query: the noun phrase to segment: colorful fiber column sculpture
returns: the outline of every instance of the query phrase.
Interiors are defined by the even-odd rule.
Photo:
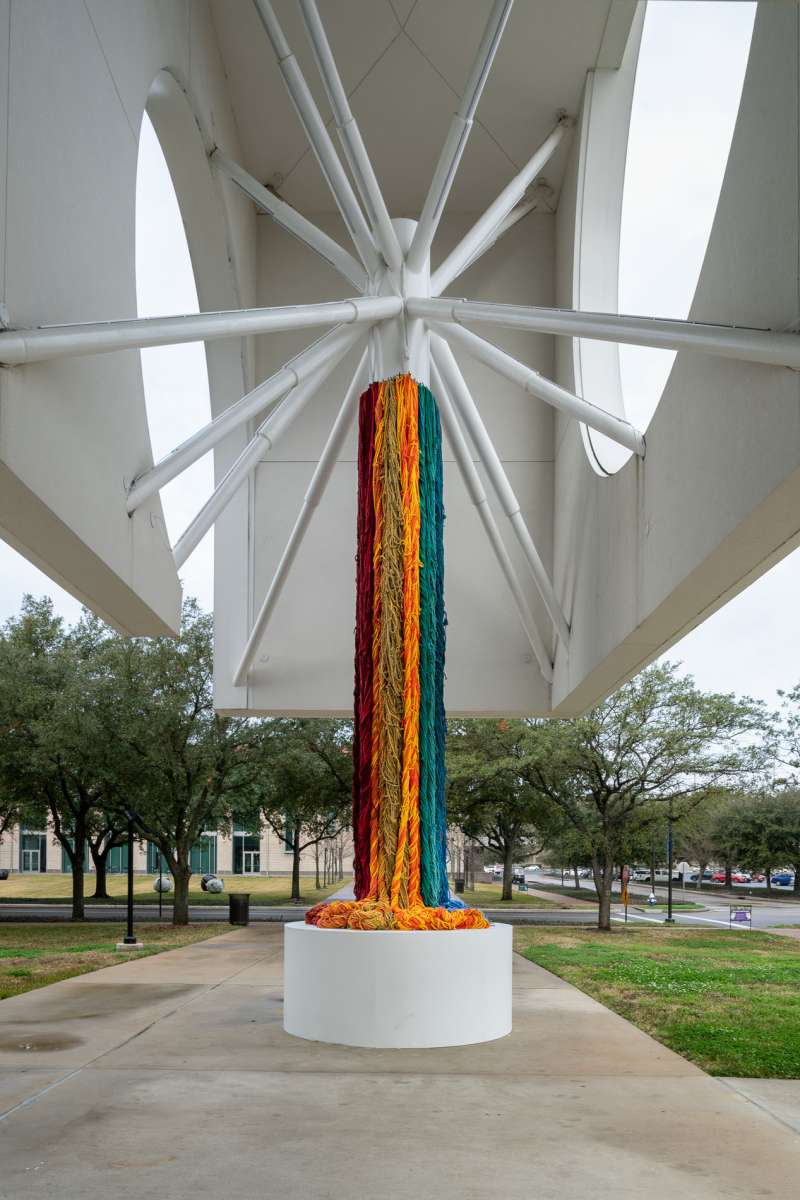
[[[307,912],[306,921],[319,927],[397,930],[483,928],[489,924],[479,910],[467,909],[449,896],[446,862],[444,665],[445,657],[444,563],[441,431],[436,403],[429,389],[405,374],[371,385],[359,400],[358,493],[355,660],[354,792],[355,900],[319,904]]]

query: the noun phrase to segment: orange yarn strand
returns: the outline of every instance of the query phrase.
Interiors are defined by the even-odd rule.
[[[420,531],[418,394],[416,384],[409,375],[396,378],[398,437],[400,448],[401,487],[403,514],[403,732],[402,801],[398,831],[398,841],[391,892],[392,905],[397,906],[405,899],[404,907],[412,908],[420,904],[419,783],[419,732],[420,698],[419,661],[420,564],[419,553]]]

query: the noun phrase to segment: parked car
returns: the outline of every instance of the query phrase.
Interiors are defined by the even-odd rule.
[[[713,878],[713,872],[709,869],[705,869],[702,876],[703,881],[711,881]],[[694,872],[687,877],[689,882],[698,882],[699,876],[699,872]]]
[[[732,883],[737,884],[746,884],[751,882],[751,875],[746,872],[732,872],[731,879]]]
[[[512,873],[512,883],[516,885],[523,884],[525,883],[525,877],[524,872],[517,869],[514,869]]]
[[[650,882],[651,873],[649,869],[645,868],[634,868],[630,877],[632,881],[639,882]]]
[[[724,871],[717,871],[712,874],[712,882],[725,884],[726,880],[726,875]]]
[[[760,883],[765,882],[765,875],[762,873],[756,873],[751,876],[751,882]]]
[[[781,872],[774,874],[771,878],[771,884],[779,886],[792,886],[794,883],[794,876],[788,872]]]

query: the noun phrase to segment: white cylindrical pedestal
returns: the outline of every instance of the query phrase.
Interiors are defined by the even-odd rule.
[[[512,927],[498,923],[484,930],[422,931],[368,931],[325,929],[296,922],[285,925],[284,950],[284,1029],[295,1036],[329,1043],[378,1048],[438,1047],[473,1044],[503,1037],[512,1030]]]

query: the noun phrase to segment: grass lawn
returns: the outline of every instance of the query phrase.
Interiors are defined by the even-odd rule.
[[[54,924],[14,923],[0,925],[0,1000],[123,961],[128,957],[125,953],[115,951],[115,944],[122,939],[126,931],[125,924],[103,924],[75,922]],[[220,929],[213,924],[178,928],[167,925],[149,925],[140,931],[145,943],[145,950],[132,952],[137,957],[155,954],[219,935]]]
[[[800,944],[790,939],[755,931],[739,932],[652,928],[618,929],[609,934],[590,929],[516,928],[514,949],[584,991],[713,1075],[800,1078]]]
[[[512,901],[501,901],[502,885],[498,883],[490,883],[476,882],[474,890],[467,890],[459,897],[469,906],[481,908],[514,908],[528,907],[544,909],[556,909],[561,907],[557,902],[544,899],[514,890]]]
[[[221,875],[225,885],[225,891],[217,896],[201,891],[200,876],[196,875],[190,879],[190,903],[206,905],[215,904],[227,905],[229,892],[250,891],[253,905],[281,906],[290,903],[291,881],[288,877]],[[0,902],[34,900],[56,903],[71,903],[71,876],[67,874],[15,874],[5,881],[0,881]],[[339,881],[317,891],[313,879],[301,877],[301,894],[305,903],[313,904],[342,888],[350,880]],[[136,902],[157,904],[158,896],[153,887],[154,875],[134,875],[134,896]],[[124,904],[127,890],[127,876],[119,874],[108,875],[108,890],[110,898]],[[90,898],[94,888],[94,875],[87,874],[85,884],[88,903],[98,903]],[[172,894],[164,894],[164,906],[172,905]]]

